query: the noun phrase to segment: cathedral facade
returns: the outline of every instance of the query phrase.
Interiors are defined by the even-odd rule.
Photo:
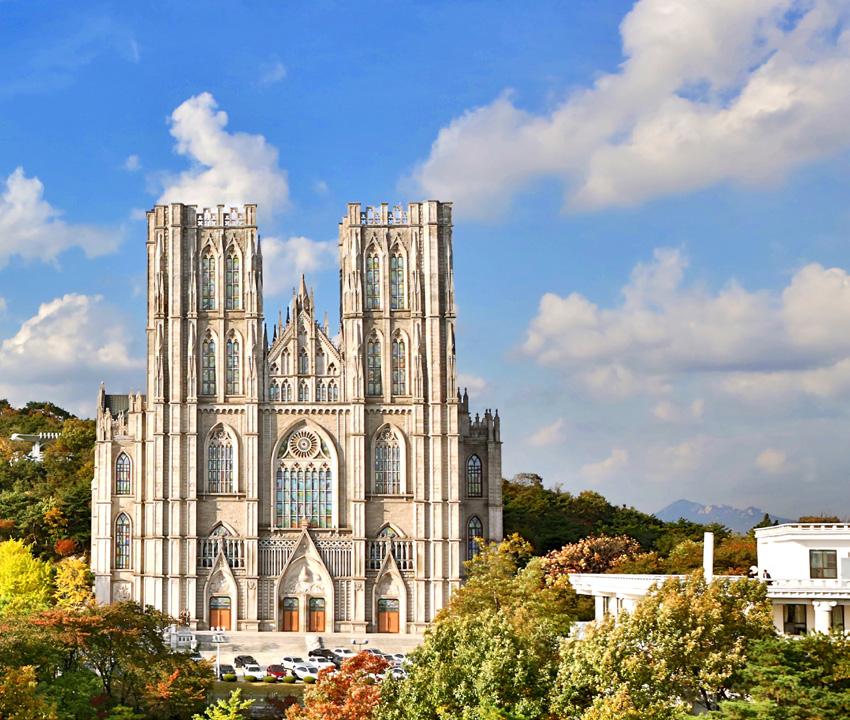
[[[456,387],[455,318],[451,204],[432,201],[402,207],[349,205],[339,228],[340,324],[337,334],[315,317],[315,301],[303,278],[284,314],[280,313],[268,331],[263,308],[263,260],[255,207],[203,209],[181,204],[157,206],[147,214],[147,394],[99,394],[95,470],[92,500],[92,565],[98,602],[128,599],[156,607],[201,629],[302,632],[421,633],[463,579],[465,561],[478,551],[478,540],[502,537],[501,450],[499,413],[470,414],[467,394]]]

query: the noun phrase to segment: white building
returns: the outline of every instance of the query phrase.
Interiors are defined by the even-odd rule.
[[[500,419],[497,412],[470,415],[467,395],[456,386],[454,273],[451,204],[432,201],[402,207],[349,205],[339,226],[340,312],[338,335],[315,317],[315,300],[303,279],[286,310],[267,332],[264,313],[262,250],[254,205],[198,211],[190,205],[157,206],[147,214],[147,394],[99,394],[92,525],[92,561],[98,602],[129,598],[188,620],[192,628],[305,633],[422,632],[461,582],[463,562],[478,549],[474,538],[500,539],[502,532]]]
[[[850,524],[793,523],[756,529],[758,560],[758,576],[768,583],[767,594],[773,605],[775,626],[780,633],[799,634],[811,631],[828,632],[830,628],[845,629],[850,601]],[[596,574],[570,574],[570,581],[577,593],[595,597],[595,619],[599,620],[608,614],[616,616],[622,611],[633,609],[636,603],[655,585],[675,576],[661,575]],[[713,560],[713,538],[707,536],[704,572],[711,577]]]

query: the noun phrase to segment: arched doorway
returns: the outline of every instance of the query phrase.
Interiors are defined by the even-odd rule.
[[[210,627],[223,627],[229,629],[231,628],[231,599],[227,596],[211,596],[209,602],[209,623]]]
[[[281,611],[282,615],[281,628],[284,632],[299,632],[299,599],[296,597],[284,597],[282,601],[282,606]]]
[[[310,597],[308,603],[308,632],[325,632],[325,599],[318,597]]]
[[[398,633],[400,629],[399,620],[399,600],[396,598],[380,598],[377,602],[377,631],[380,633]]]

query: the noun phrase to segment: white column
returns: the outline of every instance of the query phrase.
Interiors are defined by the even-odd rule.
[[[814,631],[829,634],[831,626],[831,611],[836,605],[836,601],[813,601],[814,615]]]
[[[600,622],[604,619],[605,613],[605,598],[601,595],[594,595],[595,609],[595,618],[596,622]]]

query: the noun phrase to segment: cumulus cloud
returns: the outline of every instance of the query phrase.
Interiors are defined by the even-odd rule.
[[[228,117],[210,93],[205,92],[188,99],[175,109],[170,118],[170,131],[176,142],[175,151],[189,160],[192,167],[176,175],[164,177],[164,188],[158,203],[181,202],[207,208],[221,204],[237,206],[246,203],[258,203],[261,213],[273,214],[286,208],[289,198],[287,172],[278,166],[278,151],[262,135],[227,131]]]
[[[92,257],[112,252],[117,248],[121,238],[121,231],[92,225],[67,223],[61,218],[62,213],[44,199],[44,184],[36,177],[27,177],[23,168],[18,166],[6,179],[4,192],[0,198],[0,268],[6,265],[13,255],[28,260],[54,261],[64,251],[73,247],[80,247],[88,257]]]
[[[478,395],[486,391],[488,387],[486,379],[472,374],[462,373],[458,373],[457,380],[457,386],[461,388],[466,388],[471,395]]]
[[[602,74],[591,87],[574,91],[550,112],[536,114],[518,107],[511,92],[505,92],[488,105],[469,110],[440,130],[428,157],[416,167],[408,181],[421,195],[451,199],[459,212],[483,216],[541,176],[562,180],[569,208],[586,210],[637,204],[656,197],[695,190],[728,180],[755,186],[773,185],[792,169],[850,146],[850,85],[842,80],[850,74],[850,6],[838,0],[772,0],[701,2],[690,0],[639,0],[622,21],[620,29],[624,61],[617,72]]]
[[[655,418],[661,422],[676,423],[699,421],[702,417],[704,409],[704,401],[698,397],[689,403],[684,404],[669,400],[662,400],[656,403],[652,409],[652,413]]]
[[[142,390],[144,383],[144,361],[134,355],[125,319],[100,296],[69,294],[41,305],[35,315],[22,323],[16,334],[0,342],[0,397],[6,397],[15,404],[37,399],[49,399],[78,412],[91,413],[100,380],[112,381],[124,388],[135,387]]]
[[[786,466],[786,454],[782,451],[775,448],[766,448],[756,457],[756,464],[758,468],[768,474],[774,475],[783,471]]]
[[[263,238],[263,274],[264,290],[267,295],[278,295],[290,292],[298,283],[301,275],[320,271],[333,265],[336,260],[336,243],[329,241],[316,241],[300,235],[284,239],[272,237]]]
[[[750,291],[732,281],[716,292],[683,281],[688,259],[677,249],[656,249],[653,262],[637,264],[622,291],[621,304],[604,309],[577,292],[564,297],[550,292],[541,297],[538,313],[529,326],[523,349],[542,364],[563,369],[592,392],[605,387],[623,397],[639,394],[667,394],[676,378],[700,375],[712,378],[721,390],[743,396],[782,396],[792,392],[821,396],[850,391],[850,277],[845,270],[812,263],[799,269],[781,293],[760,290]],[[662,402],[655,407],[655,416],[662,420],[675,419],[673,406]],[[702,415],[701,404],[690,408],[691,417]]]
[[[562,418],[558,418],[552,423],[542,426],[531,435],[528,440],[529,444],[535,447],[543,447],[560,444],[564,439],[564,433],[565,423]]]
[[[627,450],[622,448],[613,448],[609,456],[600,461],[583,465],[580,469],[580,475],[586,481],[592,484],[596,484],[609,479],[627,466],[629,461],[629,454]]]

